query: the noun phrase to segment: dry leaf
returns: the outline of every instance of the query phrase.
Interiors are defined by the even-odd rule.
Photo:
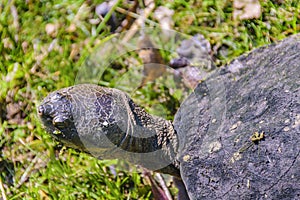
[[[154,17],[159,23],[162,29],[172,29],[174,25],[174,21],[173,21],[172,17],[174,14],[174,10],[172,10],[166,7],[160,6],[155,10],[154,15]]]
[[[147,82],[151,82],[153,81],[165,73],[166,69],[165,64],[164,66],[164,61],[159,51],[152,42],[150,38],[146,35],[143,35],[139,40],[139,41],[138,45],[140,50],[138,52],[139,56],[142,60],[143,62],[144,68],[143,72],[144,76],[142,80],[140,87],[144,86]]]
[[[45,28],[47,35],[48,35],[52,37],[56,37],[56,36],[58,32],[59,24],[55,23],[57,24],[48,23]]]
[[[259,18],[261,15],[261,6],[258,0],[234,0],[233,6],[234,8],[233,14],[233,18],[236,20],[237,19],[243,20],[248,19]]]

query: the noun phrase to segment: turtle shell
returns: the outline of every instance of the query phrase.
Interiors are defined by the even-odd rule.
[[[208,78],[200,83],[191,95],[184,101],[175,117],[174,123],[179,139],[179,156],[181,175],[191,199],[300,199],[300,193],[300,106],[300,35],[298,34],[275,44],[256,49],[247,55],[243,55],[234,60],[228,65],[221,68]]]

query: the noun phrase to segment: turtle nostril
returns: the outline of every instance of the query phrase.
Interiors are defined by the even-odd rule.
[[[40,115],[40,116],[44,114],[44,110],[45,110],[43,106],[41,106],[43,105],[39,106],[37,110],[39,115]]]

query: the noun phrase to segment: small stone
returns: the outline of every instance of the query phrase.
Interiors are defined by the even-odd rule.
[[[298,114],[297,113],[296,118],[294,124],[292,127],[295,128],[300,126],[300,115]]]
[[[11,40],[12,39],[7,38],[3,38],[5,39],[2,39],[2,41],[4,48],[8,48],[6,49],[10,48],[8,49],[13,49],[13,44]]]
[[[250,181],[251,180],[247,179],[247,188],[250,188]]]
[[[290,128],[288,127],[286,127],[282,130],[286,132],[290,130]]]
[[[77,28],[75,24],[73,23],[69,24],[71,25],[65,30],[70,33],[75,32]]]
[[[233,125],[232,126],[230,129],[230,131],[232,131],[236,129],[236,128],[243,122],[239,121]]]
[[[212,123],[215,123],[217,121],[214,117],[214,119],[212,119]]]
[[[232,164],[236,161],[240,160],[242,157],[242,156],[239,152],[235,152],[231,158],[230,161]]]
[[[217,151],[220,150],[222,145],[221,144],[219,141],[215,141],[215,142],[210,143],[209,148],[209,152],[212,153]]]
[[[27,41],[23,41],[25,42],[22,42],[21,47],[22,45],[23,52],[26,53],[28,49],[29,45]]]
[[[34,127],[32,123],[28,122],[27,125],[28,129],[30,130],[34,130]]]
[[[229,129],[232,130],[233,130],[237,128],[237,124],[235,124]]]
[[[56,37],[56,36],[58,32],[58,24],[54,24],[50,23],[48,24],[47,24],[45,28],[47,35],[51,36],[52,37]]]
[[[168,8],[163,6],[159,6],[154,12],[154,18],[155,18],[159,21],[160,27],[161,25],[162,30],[170,30],[174,26],[174,22],[172,18],[172,17],[174,14],[174,10],[172,10]]]
[[[187,155],[183,156],[183,161],[187,162],[190,158],[190,155]]]

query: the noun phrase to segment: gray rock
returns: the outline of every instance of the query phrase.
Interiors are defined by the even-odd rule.
[[[296,35],[276,44],[254,50],[250,54],[241,56],[233,61],[229,65],[222,68],[207,80],[199,84],[195,90],[181,106],[175,117],[174,123],[179,139],[179,155],[180,169],[182,177],[191,199],[298,199],[300,194],[300,139],[299,135],[300,131],[299,121],[300,113],[300,35]]]

